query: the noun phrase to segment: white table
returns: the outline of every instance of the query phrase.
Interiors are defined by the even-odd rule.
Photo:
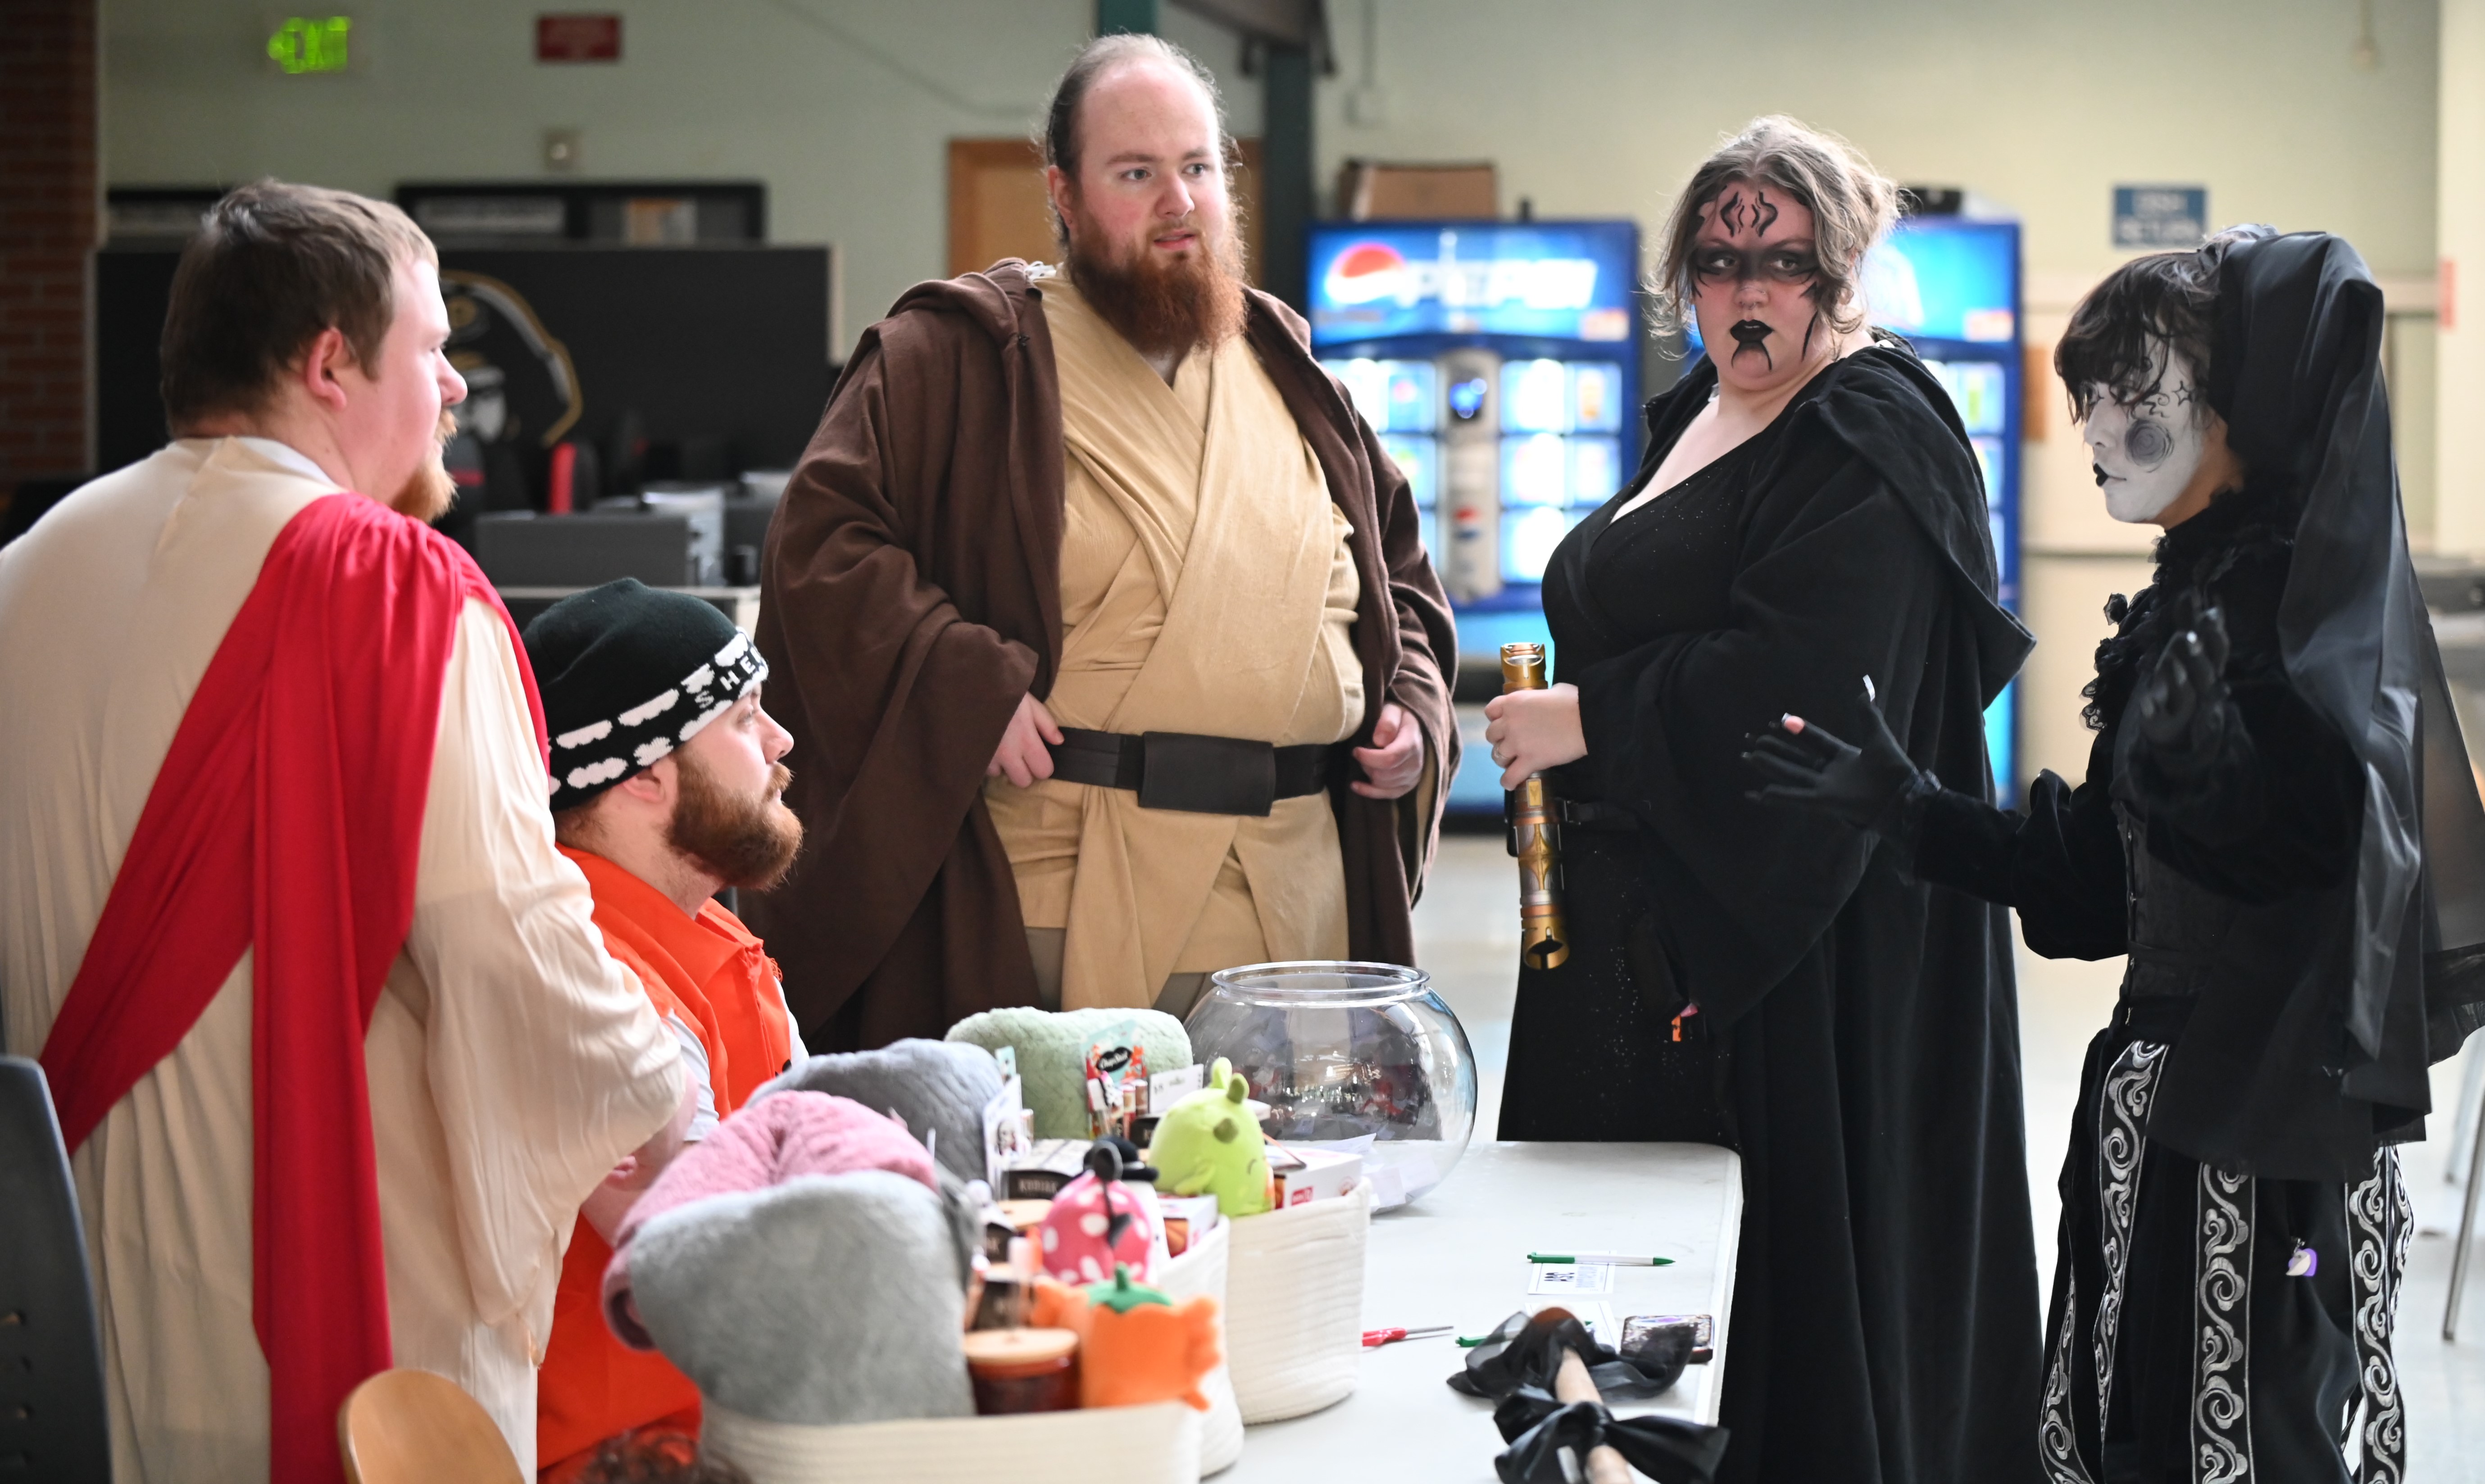
[[[1741,1207],[1739,1162],[1734,1152],[1703,1145],[1497,1143],[1472,1146],[1448,1179],[1417,1203],[1378,1215],[1371,1229],[1363,1320],[1366,1328],[1452,1324],[1461,1335],[1480,1336],[1513,1312],[1557,1301],[1528,1295],[1530,1251],[1644,1251],[1676,1259],[1663,1268],[1616,1268],[1613,1295],[1601,1300],[1617,1317],[1638,1313],[1711,1313],[1715,1319],[1715,1360],[1687,1368],[1674,1389],[1651,1401],[1615,1403],[1621,1415],[1658,1413],[1713,1424],[1717,1417]],[[1453,1391],[1445,1383],[1466,1355],[1451,1336],[1367,1351],[1358,1390],[1344,1402],[1310,1417],[1250,1427],[1241,1462],[1218,1478],[1222,1484],[1309,1484],[1321,1480],[1422,1480],[1429,1484],[1493,1484],[1492,1457],[1504,1447],[1490,1420],[1491,1404]]]

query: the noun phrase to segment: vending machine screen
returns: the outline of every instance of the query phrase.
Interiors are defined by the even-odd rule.
[[[1503,363],[1500,576],[1505,582],[1541,582],[1552,551],[1569,530],[1614,495],[1625,479],[1619,435],[1624,414],[1623,370],[1616,363],[1528,359]]]

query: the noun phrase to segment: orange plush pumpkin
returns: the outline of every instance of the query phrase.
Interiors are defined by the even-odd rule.
[[[1164,1293],[1131,1282],[1127,1266],[1117,1266],[1114,1281],[1079,1289],[1040,1278],[1029,1322],[1037,1326],[1071,1329],[1079,1335],[1081,1408],[1138,1405],[1178,1399],[1204,1413],[1211,1406],[1198,1385],[1220,1361],[1216,1301],[1201,1295],[1177,1305]]]

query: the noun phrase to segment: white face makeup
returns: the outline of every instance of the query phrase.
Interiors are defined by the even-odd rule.
[[[2085,423],[2084,436],[2091,450],[2093,471],[2112,518],[2128,524],[2147,523],[2172,503],[2190,484],[2201,462],[2204,449],[2203,412],[2194,371],[2183,357],[2161,340],[2153,356],[2154,390],[2132,402],[2119,402],[2101,383],[2090,387],[2094,400]]]

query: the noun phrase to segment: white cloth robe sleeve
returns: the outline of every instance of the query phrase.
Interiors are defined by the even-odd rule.
[[[613,1165],[670,1119],[684,1089],[677,1048],[633,976],[604,953],[585,876],[555,849],[540,762],[507,629],[499,615],[476,601],[467,606],[447,678],[418,877],[415,921],[368,1037],[396,1363],[456,1376],[493,1412],[522,1462],[533,1460],[534,1367],[547,1340],[561,1255],[580,1204]],[[407,1116],[380,1124],[382,1107],[404,1109]]]

